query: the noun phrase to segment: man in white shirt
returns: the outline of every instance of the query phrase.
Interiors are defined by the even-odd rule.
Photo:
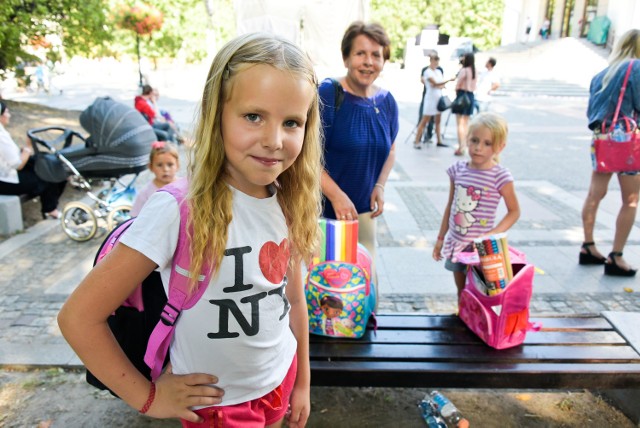
[[[490,57],[485,64],[486,69],[479,74],[477,89],[475,93],[475,99],[478,103],[479,111],[488,111],[489,109],[492,98],[492,94],[499,88],[500,84],[499,77],[494,70],[494,68],[497,62],[495,58]]]

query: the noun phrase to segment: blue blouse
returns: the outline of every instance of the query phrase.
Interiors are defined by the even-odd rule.
[[[336,183],[349,197],[354,204],[358,213],[371,212],[370,197],[373,189],[399,130],[398,106],[393,96],[387,90],[380,90],[371,98],[358,97],[345,91],[343,100],[336,113],[335,104],[335,88],[330,79],[326,79],[319,85],[319,94],[321,102],[321,116],[325,139],[324,144],[325,170]],[[329,200],[324,198],[323,217],[336,219],[335,213]]]
[[[611,79],[604,91],[599,92],[602,87],[602,82],[605,75],[609,68],[609,66],[593,77],[590,87],[590,95],[587,112],[589,128],[593,130],[601,126],[602,121],[612,119],[617,105],[620,91],[630,61],[624,61],[620,65],[617,71]],[[636,119],[638,114],[640,114],[640,60],[635,60],[629,78],[621,106],[620,115],[624,115]]]

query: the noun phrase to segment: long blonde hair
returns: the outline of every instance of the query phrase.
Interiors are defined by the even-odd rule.
[[[223,106],[229,95],[232,78],[247,68],[247,65],[265,64],[307,80],[314,90],[314,96],[308,111],[303,145],[300,153],[292,165],[279,176],[276,182],[277,198],[287,222],[293,255],[309,261],[316,247],[319,235],[318,220],[321,205],[320,174],[322,162],[320,119],[318,106],[317,81],[310,59],[295,44],[274,35],[262,33],[252,33],[235,38],[222,47],[213,60],[204,88],[195,138],[189,160],[189,173],[190,187],[187,200],[190,205],[189,230],[191,241],[191,258],[192,290],[195,286],[195,278],[208,260],[215,273],[223,257],[226,246],[228,226],[232,219],[232,193],[226,182],[226,160],[222,136],[221,121]]]
[[[620,67],[629,59],[640,59],[640,30],[636,29],[632,29],[623,34],[615,46],[609,58],[609,67],[603,78],[602,87],[599,92],[602,92],[607,86]]]

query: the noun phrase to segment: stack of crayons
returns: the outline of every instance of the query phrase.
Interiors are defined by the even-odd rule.
[[[480,260],[480,264],[485,280],[485,284],[489,295],[496,295],[503,291],[507,286],[513,277],[513,272],[510,260],[506,233],[504,233],[488,236],[474,240],[474,244],[478,252]]]
[[[358,220],[336,220],[321,218],[319,222],[323,237],[321,241],[319,256],[314,259],[314,263],[329,261],[341,261],[351,263],[357,263],[358,225]]]

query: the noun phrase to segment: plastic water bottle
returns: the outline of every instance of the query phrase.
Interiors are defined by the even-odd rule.
[[[445,421],[447,427],[468,428],[470,423],[464,418],[463,418],[456,406],[446,397],[438,391],[432,391],[430,394],[430,399],[436,404],[436,409]]]
[[[616,124],[613,131],[611,135],[612,140],[618,142],[625,142],[629,141],[629,138],[627,134],[619,124]]]
[[[447,428],[446,424],[439,415],[435,407],[435,403],[431,399],[429,395],[426,395],[423,400],[419,403],[419,407],[422,414],[422,416],[426,423],[428,428]]]

